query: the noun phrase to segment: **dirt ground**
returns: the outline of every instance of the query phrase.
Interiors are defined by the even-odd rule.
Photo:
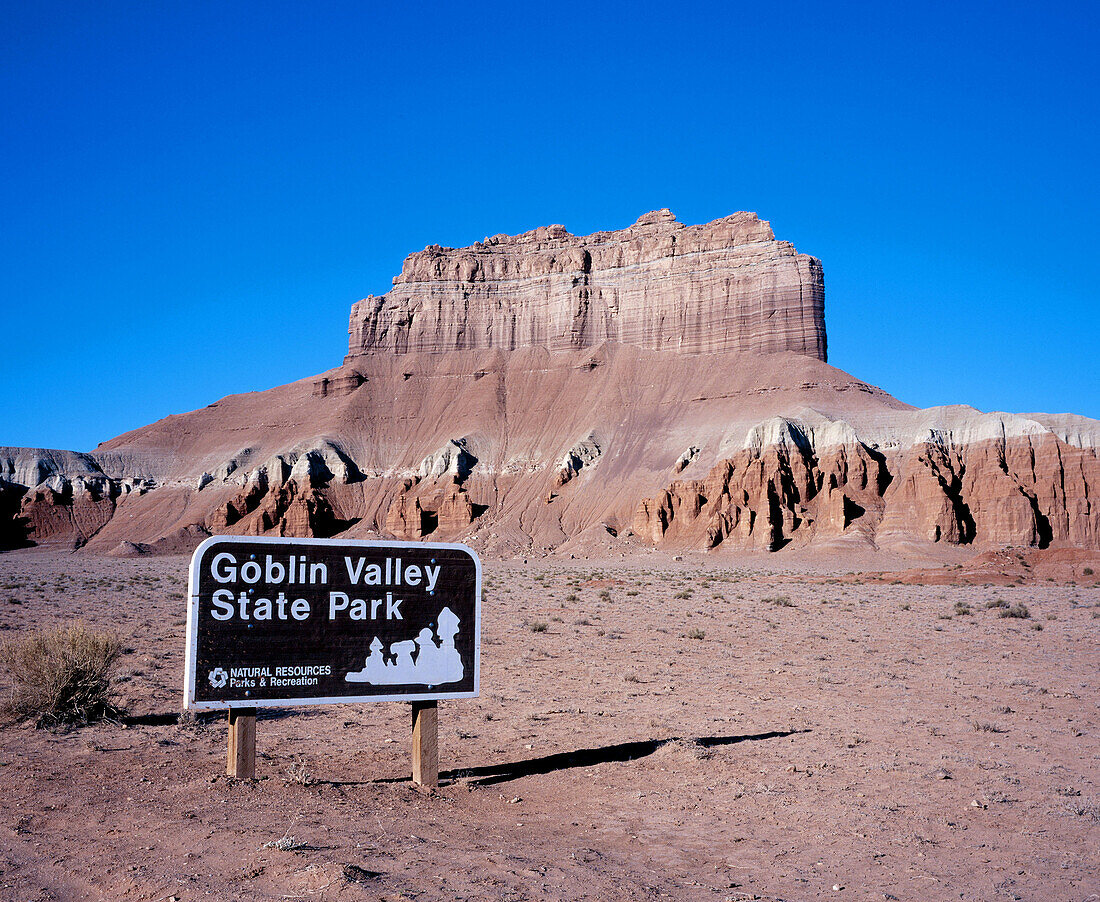
[[[921,585],[853,579],[850,565],[786,568],[779,557],[749,563],[703,557],[485,563],[481,698],[440,704],[442,788],[428,794],[409,784],[409,706],[399,703],[260,711],[258,779],[238,782],[224,776],[227,732],[224,718],[181,718],[187,559],[181,557],[126,560],[31,551],[0,555],[0,639],[74,617],[119,633],[125,645],[119,693],[129,720],[59,733],[7,722],[0,728],[0,898],[7,900],[560,900],[595,899],[1100,900],[1100,584],[1090,575],[1071,583],[1033,580],[1011,585]],[[1028,617],[1002,617],[1002,604],[1027,606]]]

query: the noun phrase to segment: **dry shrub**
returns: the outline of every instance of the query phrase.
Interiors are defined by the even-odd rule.
[[[780,596],[767,597],[761,600],[765,603],[770,603],[777,606],[788,607],[797,607],[791,600],[789,596],[782,595]]]
[[[658,756],[662,758],[670,758],[674,760],[703,760],[713,757],[714,752],[694,739],[684,739],[676,738],[662,742],[657,750]]]
[[[23,638],[5,643],[0,649],[0,666],[5,671],[10,693],[4,705],[9,713],[19,720],[33,719],[38,727],[82,724],[119,714],[120,710],[113,702],[114,667],[122,650],[116,636],[91,631],[83,622],[68,625],[34,631]]]

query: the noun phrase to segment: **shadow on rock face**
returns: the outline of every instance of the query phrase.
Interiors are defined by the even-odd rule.
[[[32,547],[36,544],[29,537],[30,525],[27,518],[20,516],[21,501],[27,490],[26,488],[0,479],[0,550],[7,550]]]

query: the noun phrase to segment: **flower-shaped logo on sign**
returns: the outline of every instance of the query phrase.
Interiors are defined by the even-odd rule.
[[[227,684],[228,674],[222,667],[217,667],[209,672],[208,679],[212,687],[218,689],[223,687]]]

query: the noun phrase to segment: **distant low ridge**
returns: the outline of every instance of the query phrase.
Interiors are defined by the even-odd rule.
[[[356,302],[350,315],[348,355],[335,370],[264,392],[236,395],[115,438],[89,453],[0,447],[0,543],[74,546],[117,555],[186,552],[209,533],[456,540],[493,554],[605,552],[642,546],[700,550],[885,549],[933,554],[946,547],[1099,547],[1100,421],[1069,415],[983,413],[964,405],[918,410],[827,364],[822,265],[781,240],[753,213],[737,213],[705,225],[685,226],[665,209],[645,215],[627,229],[577,237],[556,225],[455,250],[434,246],[409,256],[389,293]]]

